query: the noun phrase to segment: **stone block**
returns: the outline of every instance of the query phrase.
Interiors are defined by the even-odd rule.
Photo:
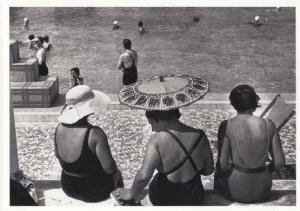
[[[57,97],[59,96],[59,78],[56,76],[51,76],[46,80],[53,81],[55,84],[55,88],[54,86],[55,91],[54,89],[55,97]]]
[[[22,58],[15,62],[10,65],[10,80],[14,82],[31,82],[36,81],[39,77],[39,71],[38,66],[37,59],[33,58],[27,59]]]
[[[58,79],[56,80],[50,80],[34,82],[11,82],[12,100],[14,107],[28,107],[32,108],[37,107],[50,107],[54,102],[58,95],[58,87],[57,89],[58,83]]]
[[[26,88],[27,82],[11,82],[11,94],[12,102],[15,108],[16,107],[21,107],[25,106],[26,102],[25,90]]]
[[[18,61],[20,57],[19,48],[19,44],[17,40],[10,40],[10,64],[14,63]]]

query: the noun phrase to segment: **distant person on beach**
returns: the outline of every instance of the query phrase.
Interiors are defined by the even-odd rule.
[[[281,7],[277,7],[273,9],[269,9],[265,10],[268,12],[273,11],[281,11],[283,9]]]
[[[138,31],[141,35],[142,34],[146,32],[143,26],[143,21],[138,21]]]
[[[43,41],[44,39],[43,46],[43,47],[47,52],[50,51],[50,48],[51,50],[52,46],[49,42],[49,37],[50,36],[47,35],[43,36]]]
[[[28,40],[26,40],[29,45],[29,42],[35,38],[36,37],[32,34],[30,34],[27,39]]]
[[[30,42],[35,38],[35,35],[31,34],[27,36],[24,41],[19,41],[20,46],[27,47],[28,47]],[[34,58],[36,53],[36,52],[32,53],[29,53],[28,57],[30,58]]]
[[[23,28],[27,30],[29,29],[29,18],[25,17],[24,19]]]
[[[66,103],[61,112],[61,114],[58,118],[59,123],[54,136],[54,140],[55,154],[62,168],[61,175],[61,186],[63,191],[70,197],[86,202],[97,202],[108,199],[110,194],[114,189],[124,186],[121,172],[120,172],[112,155],[108,140],[104,131],[98,126],[91,125],[87,119],[91,114],[105,110],[110,99],[105,93],[95,90],[91,90],[91,88],[85,85],[78,85],[69,90],[66,95]]]
[[[136,82],[137,80],[137,59],[138,61],[137,53],[136,51],[131,49],[131,40],[127,39],[123,39],[123,46],[125,50],[125,52],[120,56],[117,69],[123,71],[123,85],[129,85]]]
[[[27,37],[26,36],[24,41],[20,41],[20,44],[28,46],[31,40],[32,40],[36,37],[35,36],[34,34],[29,34]]]
[[[282,148],[279,134],[274,123],[270,120],[254,116],[253,113],[259,105],[259,98],[254,89],[247,85],[241,85],[234,88],[231,92],[229,98],[231,104],[237,112],[236,116],[222,122],[219,127],[218,136],[218,155],[215,173],[214,186],[215,190],[219,191],[223,196],[231,200],[244,203],[253,203],[265,200],[270,196],[272,184],[272,171],[280,169],[285,163],[285,159]],[[273,160],[268,165],[269,154]]]
[[[113,23],[113,30],[119,30],[120,28],[119,23],[118,25],[118,21],[115,20]]]
[[[72,68],[71,71],[70,86],[70,88],[72,88],[78,85],[83,85],[83,79],[84,78],[80,77],[80,72],[79,68],[75,67],[76,68]]]
[[[251,24],[258,27],[263,25],[263,24],[260,19],[260,16],[256,16],[255,15],[254,20],[252,20],[248,21],[248,24]]]
[[[32,39],[29,43],[28,48],[29,48],[35,51],[35,56],[38,61],[39,69],[39,74],[42,76],[47,76],[48,74],[48,68],[46,64],[46,59],[47,55],[46,51],[43,47],[43,43],[44,41],[42,37],[41,36],[37,36],[39,37]]]

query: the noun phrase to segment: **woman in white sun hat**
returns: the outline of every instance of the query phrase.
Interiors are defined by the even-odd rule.
[[[58,118],[59,122],[55,134],[54,142],[56,155],[62,167],[61,180],[61,185],[64,192],[70,197],[87,202],[96,202],[104,200],[108,198],[111,191],[117,188],[123,186],[122,176],[111,153],[106,134],[100,127],[91,125],[88,121],[89,115],[105,109],[110,100],[108,96],[102,92],[94,90],[85,85],[79,85],[69,90],[66,95],[66,104],[62,110],[61,114]]]

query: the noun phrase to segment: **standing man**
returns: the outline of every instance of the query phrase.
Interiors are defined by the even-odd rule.
[[[125,50],[125,52],[120,56],[118,66],[118,70],[122,70],[123,72],[123,85],[129,85],[136,82],[137,80],[137,66],[136,68],[137,62],[137,53],[136,51],[131,49],[131,41],[128,39],[123,39],[123,46]]]

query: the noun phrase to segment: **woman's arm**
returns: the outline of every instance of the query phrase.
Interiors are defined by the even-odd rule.
[[[29,41],[28,48],[34,50],[38,50],[38,48],[34,46],[34,45],[37,40],[38,39],[33,39]]]
[[[72,76],[69,80],[69,82],[70,88],[74,87],[75,83],[75,81],[73,77]]]
[[[121,173],[118,169],[115,161],[111,153],[110,146],[109,146],[106,134],[98,127],[95,127],[91,129],[89,139],[89,146],[92,151],[95,152],[104,170],[107,174],[112,174],[113,178],[114,186],[116,188],[122,179],[122,177]]]
[[[226,135],[226,131],[227,121],[223,121],[220,125],[218,133],[218,153],[219,163],[221,168],[226,170],[231,168],[230,158],[231,156],[231,149],[229,141]]]
[[[122,54],[119,58],[118,65],[117,64],[117,69],[120,70],[123,68],[124,61],[123,60],[123,56]]]
[[[202,138],[203,148],[203,154],[205,157],[205,162],[204,167],[202,171],[202,174],[205,175],[209,175],[213,173],[214,169],[214,164],[213,157],[209,142],[206,135],[204,133],[204,137]]]
[[[273,137],[271,141],[270,148],[270,152],[273,162],[275,170],[277,170],[281,168],[281,167],[285,165],[285,159],[284,154],[282,149],[280,137],[275,125],[272,121],[268,121],[268,125],[269,124],[271,129],[273,132]]]
[[[159,140],[158,134],[155,134],[151,136],[149,141],[146,147],[145,157],[144,158],[143,163],[140,169],[136,175],[132,186],[130,191],[127,195],[122,197],[122,199],[127,200],[134,199],[144,188],[148,183],[152,177],[153,174],[156,168],[159,164],[160,162],[160,158],[159,153],[157,147],[157,143]]]

